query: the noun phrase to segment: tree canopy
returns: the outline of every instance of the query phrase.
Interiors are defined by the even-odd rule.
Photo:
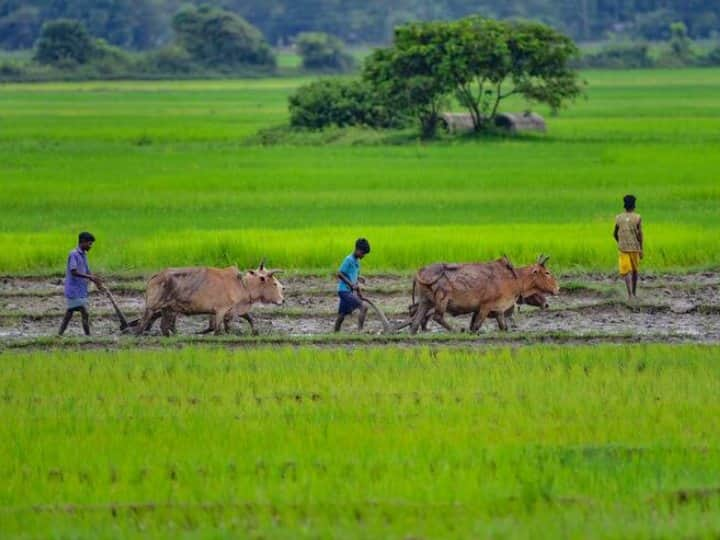
[[[219,67],[245,65],[264,66],[275,66],[275,59],[271,49],[259,30],[234,13],[214,8],[204,6],[200,8],[188,7],[178,12],[173,19],[173,28],[176,34],[178,43],[188,52],[193,59],[204,65],[211,67]]]
[[[299,34],[296,41],[296,45],[298,52],[302,59],[302,64],[305,69],[322,69],[338,71],[346,71],[351,69],[354,64],[354,59],[345,49],[345,44],[338,38],[322,32],[308,32]]]
[[[44,24],[42,32],[35,51],[34,59],[41,64],[68,65],[85,64],[93,57],[94,49],[94,41],[83,25],[79,21],[61,19]]]
[[[501,102],[514,94],[520,94],[528,101],[544,103],[556,110],[579,94],[581,87],[576,71],[570,67],[570,62],[579,52],[571,39],[540,23],[503,21],[476,16],[471,16],[454,22],[417,23],[398,27],[392,47],[377,50],[366,62],[364,76],[398,108],[418,118],[423,134],[430,135],[434,131],[440,109],[450,94],[454,94],[460,104],[470,112],[476,131],[493,122]]]

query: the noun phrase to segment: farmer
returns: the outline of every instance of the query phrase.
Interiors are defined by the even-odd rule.
[[[334,331],[339,332],[345,317],[353,312],[354,310],[359,309],[358,329],[362,331],[364,324],[368,307],[360,300],[360,294],[359,283],[365,283],[364,278],[360,277],[360,260],[370,252],[370,244],[365,238],[361,238],[356,241],[354,251],[344,259],[337,274],[339,303],[338,316],[335,322]]]
[[[59,330],[59,335],[62,336],[76,311],[81,312],[83,331],[86,336],[90,336],[89,315],[87,308],[88,300],[88,281],[92,281],[101,291],[104,286],[100,277],[91,273],[88,264],[87,253],[92,247],[95,240],[94,236],[88,232],[80,232],[78,239],[78,246],[69,253],[67,263],[64,287],[67,309]]]
[[[631,300],[636,297],[636,293],[640,261],[643,257],[643,236],[641,224],[641,216],[635,212],[636,200],[635,195],[625,195],[624,200],[625,211],[617,216],[613,235],[617,243],[619,251],[619,272],[625,281],[629,299]]]

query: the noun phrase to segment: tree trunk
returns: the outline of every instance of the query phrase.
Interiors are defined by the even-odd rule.
[[[496,89],[496,96],[492,111],[489,118],[489,122],[493,123],[495,119],[498,109],[500,102],[503,98],[501,91],[501,85],[499,82]]]

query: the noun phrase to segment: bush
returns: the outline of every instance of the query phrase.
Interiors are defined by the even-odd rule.
[[[0,78],[6,78],[11,79],[20,77],[24,74],[24,70],[23,66],[16,62],[8,61],[0,62]]]
[[[275,57],[260,31],[236,14],[207,6],[197,8],[186,8],[177,13],[173,20],[173,27],[177,35],[179,45],[183,47],[194,60],[208,67],[216,68],[246,66],[274,67],[276,62]]]
[[[705,66],[720,66],[720,45],[718,45],[707,53],[708,54],[703,55],[698,58],[698,64]]]
[[[289,99],[290,122],[292,126],[314,129],[319,129],[330,126],[365,126],[377,128],[396,127],[403,124],[403,120],[381,102],[367,83],[359,81],[321,80],[301,87]]]
[[[94,41],[92,58],[89,64],[93,66],[98,73],[110,75],[125,74],[134,71],[135,67],[135,62],[129,53],[118,47],[110,45],[104,39],[98,39]]]
[[[354,67],[354,58],[346,52],[344,43],[338,38],[325,33],[317,32],[299,33],[296,43],[297,49],[302,59],[302,66],[306,69],[319,69],[339,71],[348,71]]]
[[[94,43],[90,35],[81,23],[73,20],[60,19],[46,23],[43,27],[41,35],[37,43],[34,58],[38,63],[59,66],[69,66],[88,63],[92,58],[94,53]]]
[[[141,64],[142,71],[149,73],[169,74],[173,75],[190,74],[197,71],[198,67],[186,50],[177,46],[169,46],[146,53]]]
[[[649,47],[645,44],[631,44],[616,44],[605,47],[597,52],[584,55],[579,62],[582,67],[597,68],[621,69],[628,68],[643,68],[652,67],[653,61],[649,54]]]

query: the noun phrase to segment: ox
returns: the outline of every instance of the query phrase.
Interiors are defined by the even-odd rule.
[[[506,257],[489,263],[447,264],[442,263],[430,265],[419,270],[415,277],[413,285],[413,303],[417,292],[418,298],[416,311],[410,325],[413,335],[425,323],[428,314],[432,313],[433,320],[448,330],[453,330],[444,317],[446,313],[453,315],[472,314],[470,331],[477,332],[487,317],[494,316],[502,330],[507,330],[506,314],[514,307],[519,298],[528,299],[537,294],[559,294],[559,285],[546,267],[548,257],[541,255],[536,263],[530,266],[515,269]],[[538,303],[545,299],[538,296]]]
[[[258,269],[248,271],[243,276],[235,266],[222,269],[206,267],[171,268],[152,276],[147,285],[145,311],[136,329],[137,335],[146,332],[158,318],[162,317],[161,330],[166,337],[174,328],[175,319],[178,314],[192,315],[205,314],[211,315],[211,326],[215,334],[219,334],[225,325],[225,321],[234,316],[244,317],[253,325],[249,313],[254,303],[270,303],[279,305],[284,302],[283,286],[275,277],[279,270],[266,270],[262,262]]]

